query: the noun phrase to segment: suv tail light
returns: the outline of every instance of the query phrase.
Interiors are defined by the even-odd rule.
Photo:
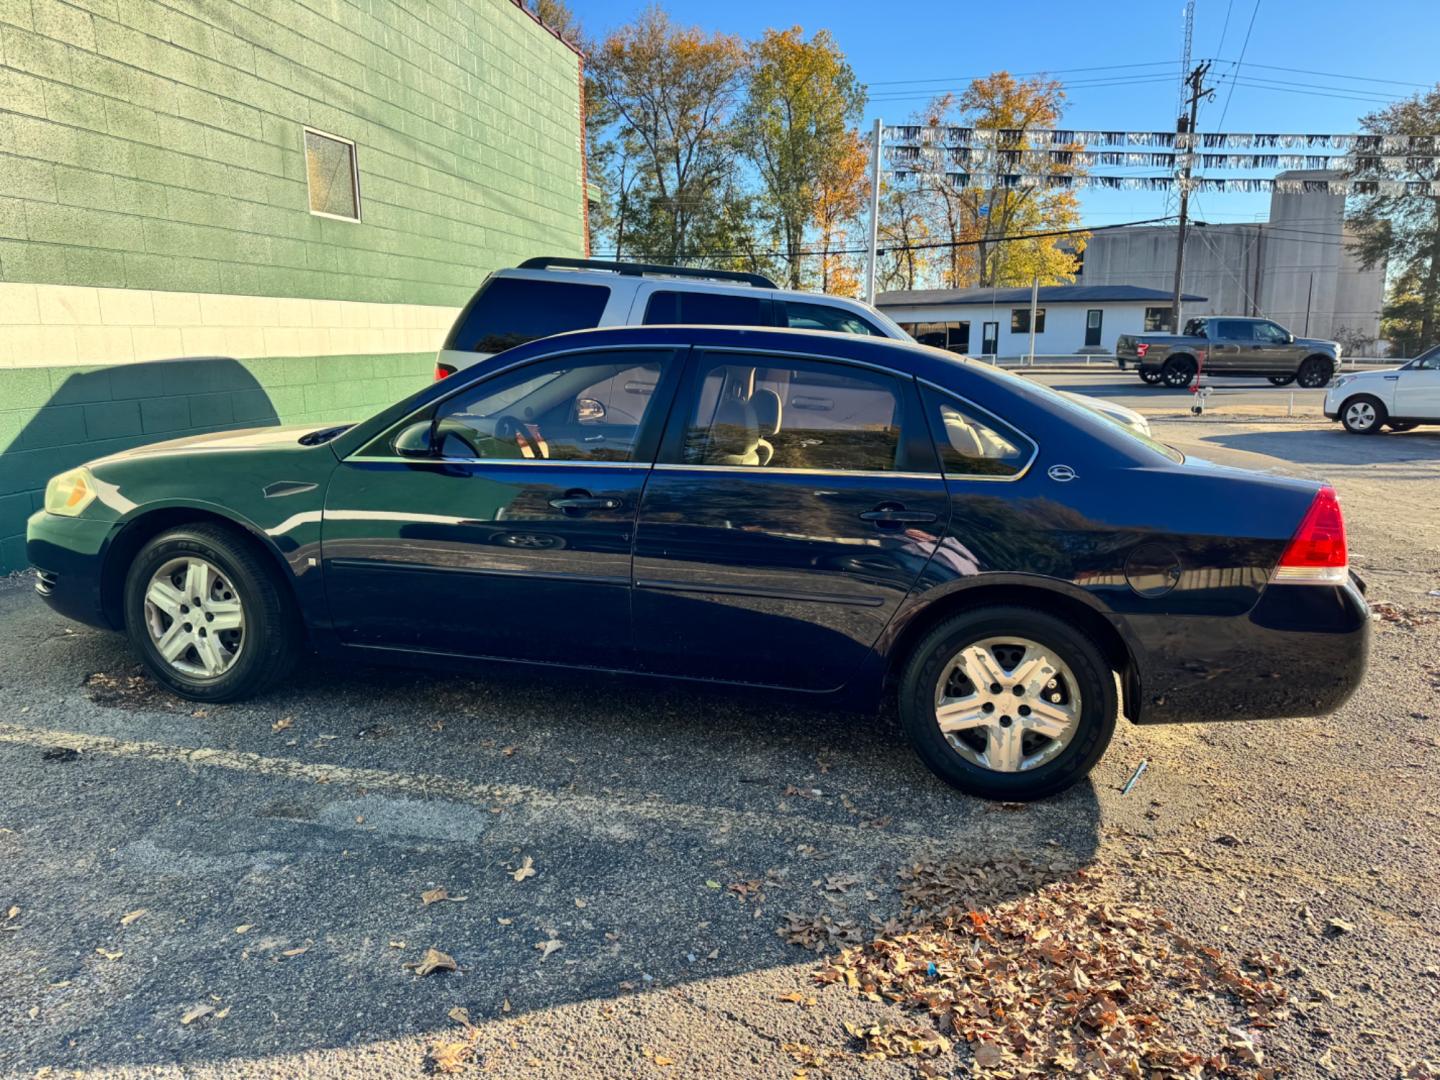
[[[434,381],[440,381],[449,376],[455,373],[457,369],[453,366],[446,364],[437,362],[434,374]]]
[[[1142,359],[1145,357],[1150,347],[1149,343],[1142,342],[1136,344],[1136,350],[1137,358]]]
[[[1348,575],[1348,553],[1343,515],[1334,489],[1328,485],[1320,488],[1299,527],[1286,548],[1272,576],[1272,582],[1283,583],[1334,584],[1346,582]]]

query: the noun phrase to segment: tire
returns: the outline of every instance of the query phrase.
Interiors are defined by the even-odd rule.
[[[1152,368],[1141,368],[1139,371],[1139,376],[1142,381],[1149,385],[1158,385],[1161,381],[1161,374],[1159,370]]]
[[[899,689],[899,714],[908,738],[921,760],[942,780],[967,794],[1004,801],[1029,801],[1053,796],[1082,780],[1101,757],[1112,738],[1117,712],[1116,680],[1095,644],[1072,624],[1040,610],[1017,606],[994,606],[970,610],[943,621],[921,640],[906,662]],[[995,700],[1003,710],[1014,700],[1017,717],[996,713],[994,701],[969,706],[988,690],[954,672],[956,663],[964,664],[961,651],[976,645],[997,664],[997,674],[1011,676],[1025,667],[1033,653],[1026,653],[1006,671],[1000,657],[1017,658],[1016,650],[1022,643],[1042,649],[1046,667],[1039,667],[1024,696],[1013,695],[1014,684],[1003,684]],[[948,706],[979,717],[984,709],[984,724],[945,734],[937,711],[941,690],[959,695]],[[1018,729],[1018,760],[1031,766],[1018,769],[995,769],[977,758],[989,757],[994,740]],[[1046,722],[1049,717],[1037,715],[1042,703],[1036,689],[1065,704],[1043,705],[1051,714],[1070,711],[1065,742],[1027,728],[1027,723]],[[1025,701],[1038,703],[1029,721],[1019,719],[1019,710],[1031,708]]]
[[[156,680],[183,697],[202,702],[233,701],[258,694],[289,674],[304,643],[295,603],[276,573],[248,538],[234,529],[205,522],[167,530],[148,542],[135,557],[127,573],[124,600],[125,623],[132,645]],[[192,591],[206,593],[197,607]]]
[[[1273,386],[1281,387],[1289,385],[1296,381],[1296,375],[1292,375],[1274,376],[1267,376],[1268,380]]]
[[[1197,366],[1194,360],[1188,357],[1177,357],[1166,360],[1161,372],[1161,379],[1166,387],[1174,389],[1182,389],[1188,387],[1193,380],[1197,372]]]
[[[1325,387],[1330,381],[1334,372],[1334,363],[1327,358],[1323,357],[1310,357],[1301,364],[1296,375],[1299,386],[1308,389],[1315,389]]]
[[[1405,432],[1412,430],[1419,426],[1418,422],[1403,422],[1387,421],[1386,425],[1390,431],[1398,433]]]
[[[1346,430],[1353,434],[1375,435],[1380,432],[1387,419],[1387,410],[1381,401],[1369,395],[1359,395],[1345,401],[1340,407],[1340,419]]]

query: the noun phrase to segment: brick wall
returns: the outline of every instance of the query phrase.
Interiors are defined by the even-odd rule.
[[[585,248],[579,56],[509,0],[0,0],[0,573],[23,565],[23,524],[49,476],[81,461],[154,439],[225,427],[356,420],[418,387],[428,375],[445,327],[488,271],[539,254],[579,255]],[[310,214],[303,139],[306,126],[354,142],[362,220],[337,220]]]

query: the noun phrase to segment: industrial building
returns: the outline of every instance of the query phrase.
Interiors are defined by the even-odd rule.
[[[130,0],[118,3],[0,2],[0,572],[24,566],[24,526],[49,477],[88,458],[192,432],[278,423],[320,423],[363,416],[424,384],[443,333],[488,271],[535,254],[585,254],[581,57],[513,0],[436,0],[350,5],[313,0],[211,0],[201,6]]]
[[[1183,284],[1186,291],[1208,296],[1207,301],[1184,305],[1184,315],[1234,314],[1271,318],[1302,337],[1378,339],[1386,268],[1365,269],[1347,249],[1344,195],[1315,190],[1294,193],[1272,193],[1268,222],[1208,224],[1193,200],[1190,208],[1197,218],[1187,235]],[[1178,228],[1169,226],[1129,228],[1093,233],[1084,250],[1076,284],[1139,286],[1171,292],[1173,288]],[[1282,182],[1330,181],[1341,177],[1337,172],[1290,171],[1276,177]]]

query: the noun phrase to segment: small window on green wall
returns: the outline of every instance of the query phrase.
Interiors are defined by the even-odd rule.
[[[354,144],[347,140],[306,128],[304,138],[309,205],[311,214],[354,221],[360,221],[358,176]]]

